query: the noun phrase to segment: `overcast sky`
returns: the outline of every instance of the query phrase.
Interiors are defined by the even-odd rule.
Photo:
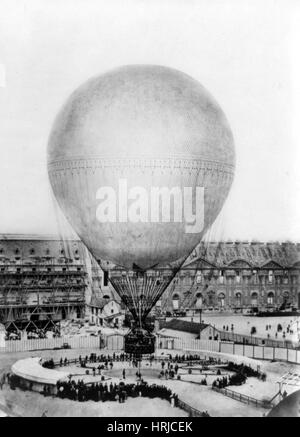
[[[199,80],[217,100],[226,114],[234,135],[237,154],[236,176],[232,190],[214,232],[214,238],[249,240],[300,240],[300,140],[300,89],[299,82],[300,2],[296,0],[247,0],[169,1],[129,0],[125,1],[57,0],[1,0],[0,7],[0,233],[57,233],[57,222],[46,170],[46,150],[48,137],[54,117],[64,101],[75,88],[90,77],[124,64],[161,64],[181,70]]]

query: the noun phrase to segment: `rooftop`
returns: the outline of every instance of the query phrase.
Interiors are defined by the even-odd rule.
[[[167,322],[161,322],[160,325],[160,329],[165,328],[163,329],[168,329],[185,332],[193,334],[198,334],[210,325],[204,323],[200,324],[200,323],[186,321],[178,319],[173,319]]]
[[[43,241],[60,241],[64,240],[73,241],[80,241],[79,238],[74,237],[74,238],[69,237],[65,237],[63,238],[58,235],[50,234],[13,234],[8,233],[4,234],[0,234],[0,240],[23,240],[28,241],[32,240]]]

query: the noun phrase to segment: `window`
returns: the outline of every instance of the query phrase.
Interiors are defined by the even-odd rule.
[[[179,296],[178,294],[174,294],[172,298],[173,309],[175,310],[179,309]]]
[[[200,284],[202,281],[202,276],[201,272],[198,272],[197,275],[196,280],[197,284]]]
[[[224,293],[220,293],[218,296],[218,302],[220,307],[223,308],[225,305],[225,297]]]
[[[267,304],[269,305],[273,305],[274,303],[274,294],[273,292],[269,292],[267,296]]]
[[[209,306],[213,306],[214,302],[214,298],[213,294],[209,294],[208,296],[208,300]]]
[[[269,283],[273,283],[273,272],[271,269],[268,274],[268,281]]]
[[[255,291],[253,294],[252,292],[251,299],[251,305],[253,306],[257,306],[258,304],[258,295]]]
[[[197,293],[196,298],[197,298],[196,303],[196,308],[201,308],[203,304],[203,297],[201,293]]]
[[[239,291],[237,294],[236,292],[235,301],[236,306],[240,307],[241,305],[241,294]]]
[[[32,247],[30,250],[30,254],[32,255],[36,252],[35,251]]]
[[[288,293],[287,291],[283,293],[283,302],[285,306],[289,301],[289,291]]]
[[[104,281],[104,286],[108,286],[108,271],[104,271],[104,278],[103,283]]]
[[[224,273],[225,272],[221,271],[220,270],[219,281],[220,284],[224,284]]]

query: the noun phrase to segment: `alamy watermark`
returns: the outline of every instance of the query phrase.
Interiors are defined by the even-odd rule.
[[[153,186],[149,189],[139,186],[132,187],[128,189],[128,184],[127,179],[119,179],[118,188],[117,190],[109,186],[104,186],[99,188],[96,193],[96,199],[100,201],[96,211],[97,220],[102,223],[124,223],[128,222],[137,223],[178,223],[185,222],[185,233],[199,233],[203,231],[204,225],[204,187],[171,187],[173,188]]]

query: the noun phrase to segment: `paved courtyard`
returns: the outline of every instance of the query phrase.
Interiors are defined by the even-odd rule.
[[[65,399],[47,398],[40,394],[17,389],[13,391],[6,385],[0,393],[0,411],[2,405],[16,415],[27,416],[40,416],[44,413],[49,416],[106,416],[110,417],[117,416],[145,416],[149,415],[161,417],[174,416],[187,416],[186,412],[177,408],[172,408],[169,402],[158,399],[153,400],[145,398],[140,399],[128,398],[123,405],[116,402],[96,402],[90,401],[82,403]],[[190,375],[185,368],[180,369],[181,380],[159,379],[160,363],[155,363],[151,368],[149,362],[143,362],[141,371],[144,379],[150,384],[154,383],[165,385],[178,395],[181,400],[201,411],[207,411],[213,417],[231,416],[236,417],[260,417],[268,413],[267,409],[259,408],[236,401],[212,390],[210,385],[216,376],[207,374],[207,386],[199,384],[205,375],[195,368]],[[259,399],[270,398],[274,396],[278,390],[277,380],[285,373],[289,371],[300,371],[298,367],[280,362],[271,363],[266,361],[261,363],[267,374],[267,381],[263,382],[250,377],[244,385],[236,387],[228,387],[235,391]],[[0,362],[1,372],[10,370],[11,365],[17,360],[25,357],[38,356],[45,358],[52,358],[57,361],[62,357],[73,358],[87,355],[93,352],[107,354],[113,352],[105,350],[82,350],[55,350],[0,354]],[[136,382],[135,370],[127,363],[115,362],[112,370],[102,371],[108,381],[119,382],[122,377],[122,369],[126,367],[126,382]],[[68,368],[62,367],[63,371],[69,370],[71,374],[84,375],[86,370],[73,365]],[[94,377],[90,374],[87,382],[99,381],[99,375]],[[183,351],[172,351],[174,355]],[[224,371],[224,375],[229,373]],[[294,388],[290,388],[291,393]]]
[[[285,340],[289,340],[293,341],[298,339],[297,330],[299,326],[300,330],[300,322],[299,317],[283,316],[285,317],[266,317],[246,316],[238,314],[211,314],[206,312],[202,314],[202,322],[210,324],[216,327],[217,329],[222,330],[228,326],[229,332],[233,332],[237,334],[250,336],[252,327],[256,327],[256,332],[252,337],[268,338],[268,333],[270,339]],[[191,321],[199,322],[199,314],[192,317],[184,317],[180,319]],[[277,333],[277,338],[276,335],[278,323],[283,327],[282,331]],[[287,332],[287,327],[289,324],[292,328],[293,334]],[[231,325],[234,324],[234,330],[231,331]],[[266,329],[266,325],[271,325],[271,328]],[[283,334],[285,331],[285,339]]]

